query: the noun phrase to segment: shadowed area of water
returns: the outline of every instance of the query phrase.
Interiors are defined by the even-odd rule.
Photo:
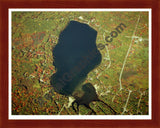
[[[53,52],[54,63],[52,64],[54,65],[56,69],[56,73],[52,75],[51,80],[51,84],[54,88],[55,91],[61,94],[68,96],[68,95],[72,95],[75,90],[81,87],[88,73],[100,64],[102,58],[100,53],[97,48],[96,43],[97,31],[90,27],[89,25],[85,24],[75,21],[70,21],[69,23],[64,30],[60,33],[58,42],[56,46],[54,47]]]

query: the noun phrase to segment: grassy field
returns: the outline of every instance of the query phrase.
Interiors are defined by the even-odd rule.
[[[89,73],[85,83],[89,82],[93,84],[100,99],[102,100],[116,110],[120,115],[148,115],[149,111],[149,64],[149,60],[148,21],[148,12],[71,12],[67,12],[12,12],[12,86],[12,114],[15,115],[74,115],[76,114],[70,106],[66,107],[71,101],[66,97],[55,92],[50,85],[50,77],[56,72],[53,63],[53,57],[52,52],[53,48],[57,43],[60,32],[65,28],[69,21],[74,20],[88,24],[98,32],[96,44],[107,44],[104,49],[99,49],[102,55],[102,62],[98,67]],[[97,115],[111,115],[112,113],[105,105],[98,102],[92,102],[90,105]],[[105,41],[105,37],[110,35],[120,23],[126,24],[126,28],[110,43]],[[90,110],[81,105],[79,114],[84,115],[90,114]]]

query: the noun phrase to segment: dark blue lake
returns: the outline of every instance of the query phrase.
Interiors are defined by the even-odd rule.
[[[60,33],[59,38],[57,45],[53,48],[53,58],[54,60],[53,65],[54,65],[56,69],[56,73],[52,75],[51,80],[51,84],[54,88],[55,91],[61,94],[66,95],[72,95],[75,89],[82,85],[88,73],[101,63],[101,59],[102,59],[101,55],[97,48],[96,43],[97,31],[92,28],[87,24],[82,23],[75,21],[70,21],[69,23],[64,30]]]

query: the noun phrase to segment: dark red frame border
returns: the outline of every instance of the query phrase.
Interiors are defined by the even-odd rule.
[[[136,0],[132,1],[128,0],[112,0],[107,1],[101,0],[97,1],[93,0],[70,0],[66,1],[62,0],[57,1],[57,0],[48,1],[40,0],[42,1],[34,0],[30,1],[20,0],[8,1],[10,0],[0,0],[0,128],[23,128],[34,127],[43,128],[41,127],[49,128],[53,127],[68,128],[75,128],[73,127],[82,128],[87,128],[94,127],[99,128],[114,127],[119,128],[130,127],[155,128],[159,128],[160,126],[160,96],[160,70],[159,66],[160,62],[160,57],[159,59],[160,51],[159,53],[160,42],[158,39],[160,27],[159,23],[160,23],[160,9],[160,0]],[[151,8],[152,10],[152,120],[8,120],[8,9],[10,8]]]

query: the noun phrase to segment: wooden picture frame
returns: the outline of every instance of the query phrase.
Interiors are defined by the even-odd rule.
[[[0,110],[0,127],[5,128],[15,128],[13,127],[20,128],[36,127],[40,128],[45,127],[51,128],[49,127],[72,128],[77,127],[81,128],[100,127],[104,128],[109,127],[144,127],[144,128],[148,127],[152,127],[156,128],[160,127],[159,118],[160,120],[160,110],[159,112],[160,103],[159,99],[160,97],[159,92],[160,94],[160,86],[159,88],[160,83],[159,78],[160,78],[159,71],[159,66],[160,62],[159,55],[159,42],[158,37],[160,36],[159,31],[160,26],[158,23],[160,22],[159,18],[160,14],[159,15],[160,2],[157,0],[146,0],[148,1],[142,0],[138,1],[138,0],[134,1],[122,0],[104,1],[102,0],[98,1],[84,0],[80,0],[72,1],[74,0],[66,1],[62,0],[58,1],[55,0],[51,1],[39,1],[35,0],[31,1],[22,1],[18,0],[12,1],[7,1],[9,0],[4,1],[0,0],[0,33],[1,31],[0,38],[0,76],[0,105],[1,103]],[[150,120],[145,119],[141,120],[62,120],[64,119],[58,120],[8,120],[9,116],[8,109],[9,109],[8,88],[9,83],[8,78],[9,67],[8,63],[9,63],[8,52],[9,53],[8,49],[9,45],[8,43],[9,39],[8,35],[9,25],[8,27],[9,21],[9,8],[148,8],[152,9],[152,97],[152,119]]]

